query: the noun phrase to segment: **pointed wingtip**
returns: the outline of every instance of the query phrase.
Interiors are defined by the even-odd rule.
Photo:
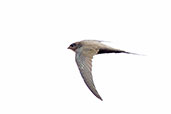
[[[102,101],[103,101],[103,100],[100,95],[96,96],[98,95],[95,95],[96,97]]]
[[[102,101],[104,100],[102,98],[98,98]]]
[[[147,56],[143,54],[131,53],[133,52],[127,52],[125,51],[124,53],[136,55],[143,56]]]

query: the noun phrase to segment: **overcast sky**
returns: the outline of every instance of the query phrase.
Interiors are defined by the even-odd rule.
[[[27,1],[19,0],[1,0],[0,3],[0,114],[94,114],[171,114],[171,108],[171,42],[171,5],[170,0],[145,0],[141,1],[133,0],[60,0],[31,0]],[[67,49],[70,44],[76,41],[84,40],[86,39],[110,41],[105,43],[113,47],[132,52],[147,55],[142,56],[123,54],[107,54],[95,56],[93,60],[93,76],[96,87],[103,100],[102,102],[94,96],[85,85],[75,63],[75,53]]]

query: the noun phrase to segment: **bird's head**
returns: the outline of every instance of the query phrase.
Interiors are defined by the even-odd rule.
[[[76,43],[73,43],[67,48],[73,50],[74,51],[78,48],[80,47],[79,42],[74,42]]]

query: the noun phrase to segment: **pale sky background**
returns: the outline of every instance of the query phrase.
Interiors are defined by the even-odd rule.
[[[171,38],[171,5],[170,0],[102,0],[26,0],[1,0],[0,3],[0,114],[171,114]],[[110,46],[128,51],[146,55],[147,56],[141,56],[122,54],[108,54],[95,56],[93,60],[93,71],[94,81],[97,89],[104,101],[101,101],[94,96],[85,85],[75,63],[75,56],[73,52],[67,49],[70,44],[76,41],[84,40],[86,39],[102,40],[109,41]]]

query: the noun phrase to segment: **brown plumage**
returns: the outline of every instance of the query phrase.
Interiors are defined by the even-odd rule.
[[[93,81],[92,72],[92,62],[93,56],[97,54],[110,53],[119,53],[136,54],[134,53],[127,52],[119,49],[116,49],[101,43],[101,41],[93,40],[84,40],[82,41],[73,43],[67,48],[72,50],[76,53],[75,60],[76,62],[82,77],[85,83],[90,90],[95,96],[101,100],[103,100],[97,91]]]

